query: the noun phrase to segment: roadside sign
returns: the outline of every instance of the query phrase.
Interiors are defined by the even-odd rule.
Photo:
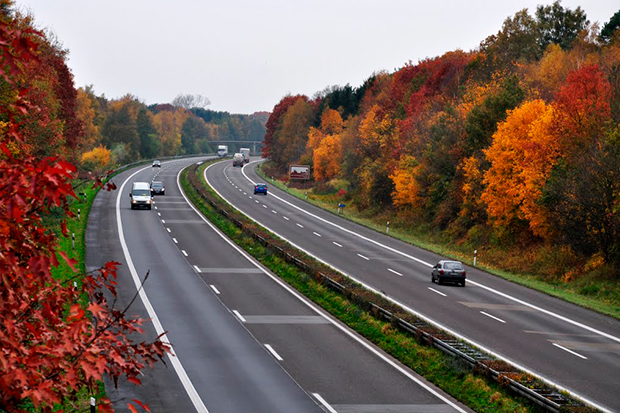
[[[290,165],[289,170],[289,179],[302,179],[306,180],[310,178],[310,166],[308,165]]]

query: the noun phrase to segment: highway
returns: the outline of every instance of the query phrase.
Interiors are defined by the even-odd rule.
[[[241,168],[233,168],[231,162],[216,163],[205,170],[205,178],[218,193],[235,207],[294,245],[374,290],[385,294],[396,303],[487,351],[511,362],[603,410],[620,411],[620,373],[620,322],[614,319],[512,283],[471,267],[467,268],[467,287],[431,284],[430,269],[442,257],[346,220],[333,213],[324,211],[270,186],[268,196],[253,195],[253,183],[264,181],[255,172],[256,160]]]
[[[118,307],[123,308],[135,294],[142,278],[151,272],[138,298],[128,314],[151,319],[144,324],[145,334],[137,338],[149,341],[164,331],[176,354],[144,372],[142,387],[122,381],[116,390],[106,381],[106,390],[118,411],[128,411],[127,404],[137,399],[148,404],[153,412],[368,412],[466,412],[470,411],[373,346],[293,290],[223,236],[188,203],[178,184],[179,172],[197,159],[162,162],[162,168],[138,167],[121,173],[112,179],[119,188],[112,192],[100,191],[89,214],[86,236],[86,266],[91,271],[112,260],[122,263],[118,274]],[[153,179],[164,181],[167,194],[155,197],[154,210],[131,210],[129,194],[132,182],[142,181],[149,182]]]

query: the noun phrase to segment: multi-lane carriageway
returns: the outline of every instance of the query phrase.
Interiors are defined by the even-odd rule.
[[[235,207],[287,241],[376,291],[380,291],[407,309],[488,351],[530,372],[604,410],[620,411],[620,323],[616,320],[500,279],[473,268],[468,268],[468,283],[466,288],[449,285],[440,286],[430,282],[430,269],[441,257],[345,220],[332,213],[323,211],[272,187],[268,196],[253,195],[253,183],[263,181],[254,171],[255,161],[241,168],[233,168],[231,162],[220,162],[206,169],[205,178],[220,195]]]
[[[106,383],[107,394],[114,401],[118,411],[127,411],[127,402],[136,405],[132,398],[148,403],[152,412],[387,412],[465,412],[469,410],[355,334],[294,291],[224,237],[189,204],[178,185],[179,171],[197,160],[164,161],[162,168],[140,167],[119,174],[113,179],[119,188],[113,192],[100,191],[89,216],[86,237],[86,265],[90,271],[113,259],[122,264],[118,273],[118,308],[123,308],[137,291],[140,281],[149,270],[150,276],[128,314],[151,319],[144,326],[146,339],[152,339],[163,332],[174,347],[174,355],[145,373],[142,386],[121,382],[117,391],[111,383]],[[156,179],[164,182],[167,195],[156,197],[153,210],[130,210],[128,195],[132,182]],[[247,191],[252,188],[236,169],[232,177],[243,189],[237,202],[264,210],[275,217],[281,208],[275,204],[267,210],[262,206],[273,199],[271,194],[256,204]],[[290,213],[291,224],[301,223]],[[368,254],[369,263],[376,258]]]

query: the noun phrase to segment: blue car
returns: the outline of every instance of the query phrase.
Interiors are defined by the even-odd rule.
[[[267,185],[263,183],[259,183],[255,185],[254,190],[254,194],[262,193],[266,195],[267,195]]]

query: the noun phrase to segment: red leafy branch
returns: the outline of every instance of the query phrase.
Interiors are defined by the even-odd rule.
[[[53,211],[61,210],[65,216],[71,216],[68,199],[76,196],[72,184],[76,170],[74,166],[57,156],[37,158],[20,149],[26,143],[21,128],[31,114],[41,112],[40,103],[32,103],[23,98],[29,94],[20,80],[26,72],[34,71],[39,61],[37,49],[42,34],[30,29],[24,29],[7,15],[0,15],[0,81],[13,86],[16,98],[0,107],[4,124],[0,131],[0,318],[3,322],[0,328],[0,411],[23,412],[24,401],[28,399],[41,411],[50,412],[54,404],[75,397],[76,391],[85,387],[94,390],[105,374],[115,382],[122,376],[137,384],[142,370],[164,356],[169,347],[158,338],[153,343],[133,342],[130,338],[142,333],[142,319],[126,317],[129,306],[121,310],[115,308],[117,263],[109,262],[97,271],[60,280],[52,276],[51,268],[58,265],[56,235],[43,225],[42,217]],[[108,400],[98,403],[106,410],[112,410]],[[72,280],[80,277],[79,288],[74,288]],[[75,262],[60,254],[72,267]],[[107,184],[107,190],[114,189],[114,184]],[[94,185],[103,187],[100,179]],[[112,303],[105,297],[113,297]],[[66,232],[64,221],[61,228]],[[137,404],[148,410],[148,406]]]

